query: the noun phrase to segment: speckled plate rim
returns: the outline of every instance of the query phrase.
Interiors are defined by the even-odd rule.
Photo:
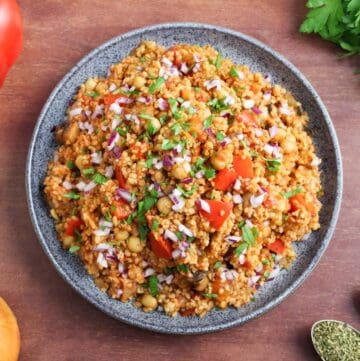
[[[102,44],[80,60],[60,81],[53,90],[42,109],[34,129],[29,148],[26,165],[25,181],[29,213],[37,236],[44,251],[59,273],[68,284],[93,305],[108,315],[130,325],[157,332],[171,334],[200,334],[218,331],[240,325],[265,313],[280,303],[299,287],[315,268],[329,244],[334,231],[340,210],[343,187],[343,171],[341,155],[337,135],[327,110],[321,99],[312,86],[302,73],[291,63],[281,55],[263,43],[251,37],[240,32],[219,26],[203,23],[181,22],[155,24],[137,29],[115,37]],[[70,276],[61,267],[57,262],[54,256],[50,251],[37,219],[31,191],[31,166],[35,147],[35,143],[42,121],[52,102],[63,85],[85,64],[104,50],[118,42],[134,36],[144,34],[149,31],[173,29],[176,28],[192,28],[222,32],[236,37],[243,41],[249,42],[270,55],[283,64],[302,82],[317,104],[322,114],[334,146],[336,163],[338,171],[336,177],[336,197],[330,222],[326,232],[322,239],[322,243],[305,270],[293,283],[270,302],[236,319],[220,324],[201,326],[189,329],[178,327],[169,328],[153,323],[147,323],[140,319],[128,319],[112,313],[106,306],[99,303],[74,283]]]

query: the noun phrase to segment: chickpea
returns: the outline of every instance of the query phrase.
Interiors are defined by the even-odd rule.
[[[152,135],[159,131],[161,127],[161,125],[160,121],[156,118],[152,118],[152,119],[148,121],[148,125],[147,127],[150,134]]]
[[[92,78],[89,78],[85,83],[85,87],[86,91],[93,91],[95,88],[97,84],[96,80]]]
[[[161,197],[157,202],[157,207],[160,213],[167,215],[171,210],[172,205],[172,201],[167,197]]]
[[[77,123],[71,123],[65,131],[64,130],[63,138],[65,142],[71,144],[75,142],[80,133],[80,131],[79,127]]]
[[[295,136],[290,133],[291,134],[287,134],[286,138],[281,141],[281,143],[280,143],[282,148],[285,153],[291,153],[296,151],[297,149],[296,139]]]
[[[81,154],[77,156],[75,160],[75,165],[81,170],[85,168],[89,165],[89,161],[88,156],[84,154]]]
[[[131,252],[138,253],[142,251],[144,247],[144,243],[141,241],[139,237],[134,236],[130,236],[127,243],[128,245],[128,247]]]
[[[232,163],[233,159],[233,156],[231,152],[227,150],[222,150],[213,154],[211,158],[211,163],[216,170],[220,170],[225,168],[228,164]]]
[[[188,175],[188,171],[185,169],[190,168],[190,165],[186,162],[184,162],[179,164],[174,165],[171,171],[172,176],[177,179],[181,180],[187,177]]]
[[[144,78],[140,76],[136,76],[133,81],[133,85],[137,88],[141,88],[145,85],[146,81],[146,79],[144,79]]]
[[[120,242],[123,241],[124,241],[129,238],[129,232],[128,232],[125,230],[118,230],[120,231],[115,231],[115,236],[116,240]]]
[[[148,294],[147,294],[143,296],[141,300],[142,305],[148,310],[150,311],[155,310],[158,304],[156,298]]]

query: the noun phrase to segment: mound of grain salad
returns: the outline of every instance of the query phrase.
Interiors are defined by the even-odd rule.
[[[251,301],[258,287],[276,277],[282,268],[287,268],[296,256],[291,244],[319,228],[320,203],[317,197],[321,191],[319,164],[311,138],[305,130],[308,118],[301,105],[287,91],[259,73],[251,73],[247,66],[236,65],[209,46],[176,45],[168,49],[146,40],[118,64],[112,65],[106,78],[89,78],[79,89],[68,108],[66,122],[54,130],[59,147],[49,165],[44,189],[60,240],[64,248],[79,256],[99,288],[115,298],[125,302],[131,300],[146,311],[160,310],[171,316],[204,315],[213,308],[239,307]]]

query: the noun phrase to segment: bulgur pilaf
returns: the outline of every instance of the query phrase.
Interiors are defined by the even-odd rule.
[[[168,49],[146,40],[119,63],[111,66],[107,78],[90,78],[82,85],[68,108],[66,123],[54,131],[60,145],[48,167],[45,192],[62,246],[72,253],[77,253],[101,290],[124,302],[133,299],[136,306],[148,311],[159,309],[172,316],[204,315],[213,308],[239,307],[251,301],[258,287],[277,276],[282,268],[287,268],[296,256],[291,244],[319,227],[319,212],[321,205],[317,197],[321,189],[318,166],[320,162],[311,139],[305,130],[308,118],[301,105],[287,91],[259,73],[251,73],[247,66],[234,64],[210,46],[176,45]]]

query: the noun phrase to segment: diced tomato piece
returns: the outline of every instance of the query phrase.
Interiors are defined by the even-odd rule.
[[[295,195],[289,199],[290,205],[290,212],[294,212],[303,207],[304,207],[305,203],[305,198],[304,194],[297,194]]]
[[[210,208],[210,214],[201,208],[200,203],[197,203],[197,206],[201,215],[205,218],[209,220],[211,226],[216,229],[219,229],[223,224],[230,214],[233,208],[233,202],[226,202],[214,200],[204,200],[204,202],[207,202]]]
[[[248,126],[257,127],[259,126],[255,114],[251,112],[244,110],[238,115],[237,119],[238,121],[243,123]]]
[[[267,244],[266,247],[271,251],[277,254],[283,254],[284,250],[285,250],[285,246],[282,240],[277,239],[276,241],[270,244]]]
[[[233,165],[236,172],[238,176],[240,176],[244,178],[253,178],[254,176],[253,163],[251,158],[243,158],[240,156],[234,156]]]
[[[245,261],[241,266],[245,268],[250,270],[252,267],[252,265],[250,261],[246,259]]]
[[[122,220],[128,218],[131,213],[131,211],[128,205],[124,202],[120,200],[115,200],[114,199],[113,204],[115,207],[115,211],[114,209],[113,214],[117,219]]]
[[[124,96],[121,94],[110,94],[106,96],[104,100],[105,108],[108,109],[112,103],[114,103],[119,97]]]
[[[115,168],[115,176],[119,184],[120,188],[122,188],[126,189],[126,181],[123,175],[121,170],[121,166],[118,164]]]
[[[214,183],[215,189],[224,191],[228,189],[235,181],[237,177],[237,174],[235,170],[226,169],[226,168],[221,170],[217,173],[217,174],[214,180]]]
[[[75,236],[77,230],[79,231],[81,225],[85,224],[84,223],[80,218],[76,217],[73,217],[68,221],[67,226],[65,233],[68,236]]]
[[[172,246],[169,240],[168,240],[161,236],[155,236],[153,232],[150,232],[149,236],[150,240],[150,243],[152,251],[160,258],[171,259],[172,257]]]
[[[195,312],[195,308],[190,308],[192,309],[188,309],[180,311],[181,316],[185,317],[193,315]]]

